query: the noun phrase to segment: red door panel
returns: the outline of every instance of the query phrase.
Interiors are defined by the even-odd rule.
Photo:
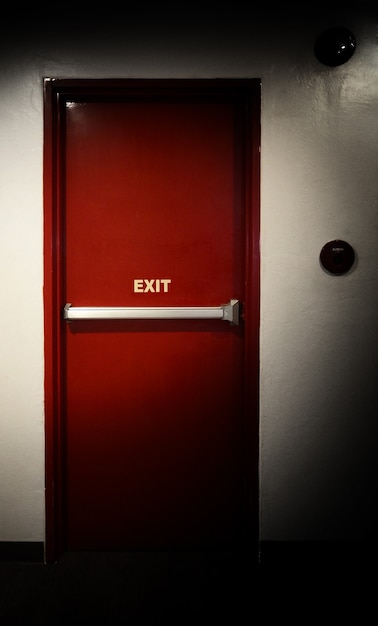
[[[62,533],[64,549],[184,549],[236,546],[244,535],[248,513],[246,443],[249,416],[245,304],[248,286],[246,269],[248,210],[246,172],[248,135],[244,99],[229,93],[216,96],[196,93],[195,97],[136,97],[68,98],[61,110],[64,119],[62,173],[62,307],[69,302],[74,307],[218,307],[233,299],[240,300],[242,313],[236,325],[221,319],[62,320]]]

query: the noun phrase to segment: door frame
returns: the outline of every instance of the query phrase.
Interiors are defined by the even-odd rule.
[[[257,557],[259,536],[259,495],[258,472],[259,446],[259,339],[260,317],[260,146],[261,80],[256,78],[245,79],[77,79],[45,78],[43,83],[44,113],[43,176],[44,229],[44,318],[45,398],[45,562],[53,562],[62,554],[64,441],[63,432],[63,381],[62,302],[63,268],[62,250],[64,195],[64,105],[71,98],[131,97],[175,95],[185,97],[196,94],[229,95],[239,96],[245,106],[246,139],[244,161],[245,165],[246,255],[245,264],[246,290],[244,307],[245,341],[244,359],[246,382],[245,412],[249,417],[246,425],[244,454],[245,476],[246,527],[248,539],[247,548]]]

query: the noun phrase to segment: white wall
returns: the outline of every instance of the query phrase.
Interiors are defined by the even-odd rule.
[[[44,541],[44,373],[43,350],[43,100],[42,81],[44,77],[260,77],[262,81],[261,212],[261,323],[260,472],[261,538],[265,540],[355,539],[372,537],[376,524],[375,449],[378,416],[377,353],[378,325],[378,167],[378,56],[376,19],[361,2],[358,9],[332,13],[319,8],[315,16],[277,15],[253,18],[235,6],[235,15],[185,13],[181,6],[177,16],[121,16],[114,22],[104,19],[52,18],[39,24],[37,15],[12,20],[0,44],[0,388],[0,541]],[[353,30],[358,46],[350,62],[332,69],[319,63],[312,52],[315,39],[325,28],[340,24]],[[329,276],[319,266],[319,253],[325,242],[337,238],[346,239],[354,248],[358,258],[353,272],[341,277]]]

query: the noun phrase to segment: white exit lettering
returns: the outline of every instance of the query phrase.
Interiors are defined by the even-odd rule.
[[[162,278],[160,279],[134,279],[134,293],[145,293],[149,292],[154,293],[161,293],[159,292],[167,293],[172,279]]]

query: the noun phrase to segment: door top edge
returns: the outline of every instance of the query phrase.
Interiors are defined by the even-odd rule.
[[[122,94],[161,94],[169,95],[170,93],[179,94],[207,93],[212,94],[249,93],[260,89],[261,79],[257,78],[71,78],[45,77],[43,80],[44,88],[54,93],[65,95],[73,94],[77,95]]]

